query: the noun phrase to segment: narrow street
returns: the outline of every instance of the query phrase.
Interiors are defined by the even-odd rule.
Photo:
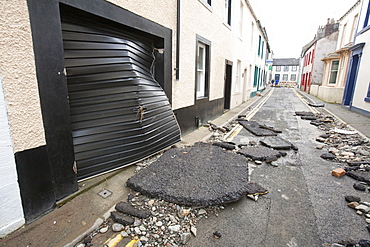
[[[348,195],[356,195],[361,197],[362,201],[370,201],[369,193],[355,190],[352,185],[356,181],[347,176],[338,178],[331,175],[331,170],[342,166],[338,163],[324,160],[319,156],[326,151],[314,148],[318,143],[315,139],[323,133],[316,126],[310,125],[310,121],[302,120],[295,115],[295,111],[309,111],[309,108],[296,94],[293,88],[274,88],[272,94],[251,120],[257,121],[283,131],[279,136],[295,144],[299,149],[297,154],[291,149],[286,156],[276,161],[277,167],[265,163],[256,166],[252,160],[249,164],[250,181],[258,183],[268,189],[269,193],[260,197],[256,202],[246,197],[235,203],[230,204],[217,216],[212,216],[198,224],[198,232],[203,233],[190,241],[189,246],[290,246],[328,246],[341,240],[350,238],[357,240],[369,238],[365,220],[355,213],[356,211],[348,207],[344,197]],[[232,141],[238,144],[248,143],[252,140],[258,142],[262,137],[256,137],[243,128]],[[212,237],[212,233],[216,231],[222,232],[222,237],[218,239]]]

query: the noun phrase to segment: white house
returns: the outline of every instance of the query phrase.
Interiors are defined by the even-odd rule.
[[[342,105],[350,107],[348,109],[370,116],[370,72],[367,65],[370,63],[370,48],[369,44],[370,40],[370,0],[362,0],[361,4],[361,8],[358,20],[358,24],[353,45],[349,49],[351,52],[351,59],[349,65],[347,78],[343,98]]]

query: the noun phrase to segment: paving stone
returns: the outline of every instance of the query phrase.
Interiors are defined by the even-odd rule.
[[[180,149],[171,149],[167,151],[155,162],[130,178],[126,182],[127,186],[134,190],[151,197],[158,198],[181,205],[192,206],[203,206],[218,205],[233,202],[238,200],[245,195],[248,182],[248,163],[245,157],[219,148],[207,143],[197,143],[192,147],[188,147]]]
[[[261,143],[262,144],[270,148],[277,149],[291,149],[293,144],[285,140],[280,137],[274,136],[270,136],[272,137],[266,137],[262,140],[260,141]]]
[[[138,209],[134,207],[130,204],[122,201],[117,204],[116,203],[115,209],[120,212],[123,213],[136,217],[144,219],[150,216],[151,214],[151,212]]]
[[[240,151],[239,149],[238,153],[243,155],[254,160],[266,161],[267,159],[271,161],[275,160],[281,156],[281,154],[277,151],[266,147],[260,146],[257,146],[253,147],[243,147]]]
[[[239,125],[240,124],[246,129],[253,134],[257,136],[277,136],[277,133],[268,129],[262,128],[261,128],[259,123],[254,121],[239,121]]]

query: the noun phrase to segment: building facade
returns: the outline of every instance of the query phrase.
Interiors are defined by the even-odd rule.
[[[369,22],[370,14],[370,1],[368,0],[361,1],[361,6],[358,23],[355,35],[354,44],[349,49],[351,54],[346,82],[343,98],[342,105],[347,106],[352,110],[368,116],[370,116],[370,72],[367,68],[367,66],[370,62],[370,48],[369,44],[370,38],[370,20]]]
[[[353,44],[354,37],[357,26],[359,12],[360,6],[360,1],[358,1],[339,19],[339,31],[337,45],[335,52],[328,55],[321,60],[324,62],[324,72],[322,82],[322,84],[318,87],[316,96],[323,100],[327,102],[334,103],[341,103],[343,95],[346,78],[348,70],[347,71],[350,58],[350,51],[349,49]]]
[[[302,65],[300,74],[301,82],[301,90],[302,90],[314,95],[317,95],[318,88],[321,84],[324,72],[324,62],[321,60],[329,54],[334,52],[336,47],[338,36],[338,30],[339,24],[332,19],[328,19],[328,21],[326,25],[318,28],[317,32],[313,40],[303,47],[301,55],[301,63]]]
[[[299,65],[299,59],[293,58],[287,58],[281,59],[275,58],[273,59],[272,70],[272,78],[274,86],[283,86],[292,87],[296,86],[298,81]]]
[[[0,77],[2,88],[0,95],[0,118],[2,141],[1,156],[3,160],[0,170],[3,177],[0,181],[1,209],[0,235],[4,236],[27,222],[31,222],[54,208],[56,202],[78,190],[77,181],[134,163],[180,140],[180,131],[185,134],[220,115],[226,110],[233,108],[265,88],[270,76],[265,60],[272,57],[266,31],[261,25],[247,0],[214,1],[210,0],[173,1],[69,0],[23,0],[18,2],[0,1],[0,9],[2,13],[0,23],[1,40]]]

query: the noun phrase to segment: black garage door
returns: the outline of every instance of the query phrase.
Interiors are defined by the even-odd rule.
[[[69,16],[64,16],[62,20],[63,42],[64,47],[71,118],[75,155],[78,171],[78,178],[81,179],[124,166],[149,156],[175,143],[180,141],[180,131],[168,100],[163,90],[153,78],[152,72],[154,64],[153,43],[149,36],[142,36],[123,29],[118,31],[116,27],[111,29],[106,25],[100,26],[95,23]]]

